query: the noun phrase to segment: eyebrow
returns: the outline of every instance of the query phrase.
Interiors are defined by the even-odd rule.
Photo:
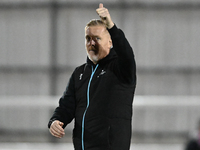
[[[91,36],[87,35],[86,34],[85,38],[95,37],[96,39],[96,37],[100,38],[100,36],[96,35]]]

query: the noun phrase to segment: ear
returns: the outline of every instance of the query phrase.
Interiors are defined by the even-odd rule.
[[[113,46],[112,41],[110,38],[109,42],[109,46],[112,47],[113,47],[112,44]]]

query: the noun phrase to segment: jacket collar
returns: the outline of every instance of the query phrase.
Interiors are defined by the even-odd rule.
[[[114,60],[117,56],[117,55],[114,49],[113,48],[109,51],[111,52],[105,57],[98,62],[98,64],[105,64],[112,60],[113,58]],[[94,65],[92,61],[87,57],[87,63],[93,65]]]

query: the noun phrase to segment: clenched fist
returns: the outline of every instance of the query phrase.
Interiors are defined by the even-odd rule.
[[[114,25],[113,21],[112,20],[109,12],[107,8],[104,7],[102,3],[100,3],[99,6],[100,7],[96,9],[97,14],[99,15],[101,19],[106,25],[108,29],[111,29]]]

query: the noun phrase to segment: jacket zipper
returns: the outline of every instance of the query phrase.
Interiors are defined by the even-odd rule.
[[[91,74],[87,89],[87,105],[83,115],[82,122],[82,150],[84,150],[84,127],[85,117],[87,110],[89,106],[90,100],[89,95],[90,85],[94,74],[98,67],[98,63],[93,71],[93,65],[92,68],[92,74]]]

